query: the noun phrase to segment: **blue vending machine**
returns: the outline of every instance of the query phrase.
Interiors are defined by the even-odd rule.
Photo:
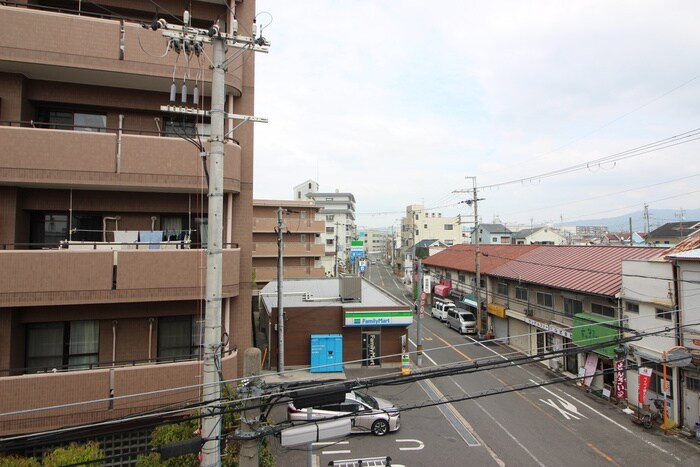
[[[317,334],[311,336],[311,367],[310,372],[342,372],[343,368],[342,345],[342,334]]]

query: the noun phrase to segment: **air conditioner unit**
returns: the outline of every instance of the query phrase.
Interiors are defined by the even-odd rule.
[[[527,308],[525,311],[526,316],[533,316],[534,312],[535,311],[531,308]]]

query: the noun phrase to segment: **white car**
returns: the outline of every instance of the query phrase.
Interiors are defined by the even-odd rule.
[[[318,420],[348,416],[352,417],[352,432],[360,433],[369,432],[379,437],[398,430],[400,426],[400,411],[395,405],[388,401],[355,391],[352,391],[346,394],[344,402],[311,408],[312,420]],[[300,423],[308,421],[308,409],[298,409],[290,402],[288,406],[288,421]]]

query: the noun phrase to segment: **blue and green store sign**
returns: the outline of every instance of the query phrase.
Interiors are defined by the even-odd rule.
[[[344,326],[408,326],[412,324],[413,320],[413,315],[412,311],[408,310],[368,311],[345,311],[344,318]]]
[[[613,318],[586,313],[578,313],[573,316],[572,339],[573,343],[578,346],[586,346],[602,344],[610,341],[610,346],[601,347],[593,351],[599,354],[608,357],[615,357],[614,349],[618,347],[618,342],[619,332],[617,323]]]

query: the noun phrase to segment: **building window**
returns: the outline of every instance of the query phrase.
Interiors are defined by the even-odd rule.
[[[527,302],[528,300],[528,289],[523,287],[516,287],[515,292],[516,299],[521,300]]]
[[[195,315],[184,315],[183,316],[163,317],[158,319],[158,347],[157,354],[159,360],[172,360],[191,359],[200,355],[200,335]]]
[[[568,298],[564,298],[563,303],[564,301],[564,315],[567,317],[573,317],[575,314],[583,312],[583,301]]]
[[[591,306],[591,311],[592,313],[614,318],[615,316],[615,311],[613,307],[606,306],[594,303]]]
[[[297,194],[297,199],[301,199],[301,191],[298,191]]]
[[[659,308],[655,308],[655,312],[656,318],[667,320],[672,320],[673,316],[673,311],[671,310],[666,310]]]
[[[509,289],[508,284],[503,282],[499,282],[498,284],[497,282],[497,293],[499,296],[507,298],[509,293]]]
[[[329,246],[333,246],[334,244],[334,240],[332,239],[326,239],[326,245]]]
[[[547,293],[537,292],[537,304],[545,307],[552,308],[554,303],[552,294]]]
[[[326,227],[326,233],[331,234],[335,232],[335,231],[334,227],[330,226],[331,227]]]
[[[449,246],[452,246],[454,244],[453,240],[445,240],[445,244]]]
[[[466,281],[466,275],[463,273],[458,273],[458,281],[461,283],[465,283]]]
[[[498,238],[496,237],[492,237],[491,239],[491,243],[495,244],[498,243]]]
[[[306,234],[300,234],[300,243],[305,243],[307,242],[307,238]]]
[[[165,135],[170,137],[193,138],[211,135],[211,128],[209,123],[204,123],[195,121],[194,117],[184,116],[180,116],[177,120],[173,117],[164,117],[165,127],[164,129]]]
[[[445,224],[444,226],[444,230],[453,230],[454,226],[453,224]]]
[[[639,305],[636,303],[626,302],[625,305],[626,312],[639,314]]]
[[[686,388],[691,391],[700,392],[700,379],[692,377],[686,376]]]
[[[334,215],[326,215],[326,221],[331,222],[335,221],[334,220]]]
[[[428,224],[424,224],[424,229],[428,230],[426,229],[428,229]]]
[[[37,116],[37,121],[47,125],[36,125],[42,127],[56,129],[61,129],[81,131],[106,132],[106,114],[76,112],[68,110],[62,110],[40,109]]]
[[[81,369],[88,368],[99,363],[99,320],[86,320],[81,321],[42,323],[31,324],[27,325],[26,346],[26,366],[29,372],[56,369]]]

